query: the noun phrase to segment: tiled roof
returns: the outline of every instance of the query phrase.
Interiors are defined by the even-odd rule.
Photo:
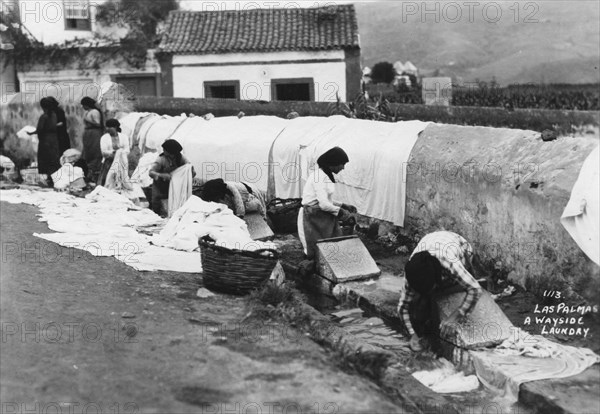
[[[165,30],[159,48],[162,52],[182,54],[196,54],[219,53],[341,49],[359,48],[358,27],[354,5],[338,5],[318,8],[266,9],[210,11],[204,12],[174,11],[169,14]]]

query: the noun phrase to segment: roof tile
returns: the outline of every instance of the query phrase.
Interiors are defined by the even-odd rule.
[[[304,50],[321,50],[359,48],[358,27],[354,5],[339,5],[318,8],[258,9],[238,11],[229,10],[200,12],[184,11],[174,11],[170,13],[159,48],[163,52],[181,54],[194,54]]]

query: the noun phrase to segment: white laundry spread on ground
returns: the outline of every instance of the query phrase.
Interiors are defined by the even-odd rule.
[[[121,149],[120,149],[115,152],[114,160],[109,170],[106,178],[105,187],[112,192],[117,193],[131,200],[136,200],[144,199],[145,195],[139,182],[134,179],[129,177],[128,169],[128,153]]]
[[[156,245],[184,251],[192,251],[198,248],[198,240],[202,237],[209,235],[217,245],[232,249],[247,250],[252,251],[265,248],[275,249],[275,245],[270,242],[263,242],[251,240],[245,221],[234,215],[234,213],[223,204],[202,201],[199,197],[191,196],[183,206],[175,212],[163,229],[159,234],[152,237],[152,243]]]
[[[128,199],[103,187],[98,187],[84,198],[79,198],[62,192],[38,190],[0,190],[0,200],[16,204],[23,203],[40,207],[40,221],[47,222],[49,229],[58,232],[33,235],[56,243],[62,246],[86,251],[95,256],[112,256],[137,270],[146,271],[161,270],[198,273],[202,271],[199,252],[179,252],[168,248],[151,245],[149,236],[139,233],[134,229],[138,226],[147,226],[165,221],[150,210],[137,207]]]
[[[561,222],[563,226],[586,255],[597,264],[600,265],[600,217],[600,147],[596,147],[587,157],[582,166],[577,180],[572,190],[570,199],[561,217]]]
[[[51,174],[52,179],[54,184],[54,188],[59,189],[65,189],[73,182],[84,177],[83,170],[79,167],[75,167],[69,163],[64,163],[58,170]]]
[[[169,185],[168,206],[168,216],[171,218],[175,211],[179,209],[192,195],[192,164],[186,164],[179,167],[172,172]]]
[[[455,393],[472,391],[478,388],[480,384],[477,376],[473,375],[465,376],[463,372],[457,372],[453,364],[443,358],[438,360],[441,367],[430,371],[419,371],[412,374],[417,380],[435,392],[440,393]]]
[[[596,363],[600,362],[600,357],[588,348],[579,348],[563,345],[553,342],[542,336],[529,334],[516,327],[512,336],[496,348],[477,351],[479,350],[468,351],[472,357],[478,378],[486,387],[499,393],[506,399],[513,402],[518,400],[519,387],[522,383],[537,380],[565,378],[579,374]]]

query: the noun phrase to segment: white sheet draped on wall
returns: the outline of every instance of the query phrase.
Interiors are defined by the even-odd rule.
[[[581,169],[577,180],[572,190],[570,199],[561,217],[561,223],[585,254],[598,265],[600,265],[600,178],[600,147],[596,147],[589,155],[584,162]]]
[[[404,224],[406,192],[406,168],[410,153],[421,131],[425,129],[428,123],[419,121],[390,123],[352,119],[343,116],[319,117],[301,117],[289,120],[273,116],[223,117],[206,120],[201,117],[183,117],[155,116],[150,119],[129,114],[130,119],[137,119],[141,126],[128,128],[137,131],[139,136],[129,137],[134,142],[139,142],[143,151],[161,151],[160,146],[164,140],[171,138],[180,142],[184,149],[183,153],[190,161],[196,170],[198,177],[204,181],[216,178],[232,181],[247,182],[268,193],[270,197],[289,198],[301,198],[303,184],[320,154],[335,146],[340,146],[349,154],[350,162],[339,176],[335,200],[356,205],[360,214],[394,223],[400,226]]]

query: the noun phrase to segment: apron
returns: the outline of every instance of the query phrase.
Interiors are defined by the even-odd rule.
[[[326,212],[315,206],[303,206],[299,213],[299,235],[308,259],[313,261],[316,253],[316,244],[318,240],[339,237],[343,235],[336,216],[330,213]]]

